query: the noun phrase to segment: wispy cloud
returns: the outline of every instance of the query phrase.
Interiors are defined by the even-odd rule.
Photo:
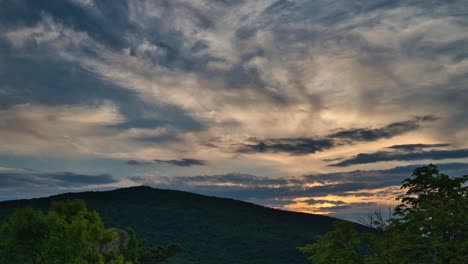
[[[126,164],[131,165],[144,165],[159,164],[163,164],[163,163],[175,166],[182,167],[200,166],[207,165],[207,162],[203,160],[196,159],[190,158],[182,158],[184,159],[165,160],[161,160],[157,159],[152,161],[146,161],[130,160],[126,161]]]
[[[388,148],[398,150],[409,151],[420,150],[430,148],[440,148],[449,147],[450,145],[451,144],[441,143],[439,144],[405,144],[389,146]]]
[[[333,140],[327,139],[299,138],[287,138],[269,139],[259,140],[255,138],[250,138],[247,143],[243,144],[237,151],[241,153],[247,153],[284,152],[297,155],[302,155],[309,154],[321,151],[332,148],[334,144]]]
[[[114,184],[120,181],[108,174],[93,175],[77,174],[69,172],[57,173],[17,173],[13,172],[9,173],[4,172],[0,172],[0,189],[14,189],[37,188],[59,189],[68,188],[83,188],[95,185],[99,185]]]
[[[387,138],[391,138],[418,129],[420,126],[420,122],[434,121],[438,119],[433,116],[422,116],[414,119],[401,122],[392,123],[386,126],[380,128],[372,129],[364,128],[345,130],[337,132],[328,136],[331,138],[345,141],[354,142],[363,142],[374,141]]]
[[[334,164],[328,166],[340,167],[351,166],[351,165],[372,163],[386,161],[403,161],[426,160],[434,160],[457,159],[468,158],[468,149],[458,149],[454,150],[432,150],[428,151],[392,152],[381,151],[372,153],[361,153],[357,155]]]
[[[247,143],[242,144],[237,151],[241,153],[248,153],[283,152],[295,155],[302,155],[311,154],[330,149],[338,146],[355,144],[361,142],[368,142],[391,138],[397,136],[416,130],[420,127],[420,122],[434,121],[436,118],[432,116],[425,116],[401,122],[392,123],[384,127],[372,129],[366,128],[343,130],[333,133],[321,138],[287,138],[265,139],[261,140],[256,138],[249,138]]]
[[[153,163],[151,162],[145,161],[129,160],[125,162],[127,163],[125,164],[132,165],[149,165]]]
[[[203,146],[214,136],[240,143],[245,136],[257,138],[265,144],[249,144],[241,149],[245,152],[263,151],[273,153],[288,153],[296,144],[299,148],[295,154],[315,152],[326,149],[329,144],[319,136],[342,127],[334,136],[341,139],[364,142],[391,138],[413,130],[414,123],[395,122],[409,115],[440,113],[441,118],[433,128],[442,134],[459,122],[453,119],[464,118],[457,109],[466,101],[464,96],[445,98],[459,91],[465,62],[458,52],[444,48],[465,40],[462,21],[450,15],[458,10],[456,2],[436,7],[437,13],[424,13],[428,6],[420,4],[393,4],[384,0],[378,6],[368,3],[359,6],[349,3],[327,4],[323,2],[310,3],[265,1],[232,3],[174,2],[163,4],[149,1],[133,2],[119,1],[111,5],[93,4],[75,4],[87,2],[60,3],[64,10],[76,10],[65,14],[55,12],[50,4],[41,4],[39,9],[22,2],[22,9],[34,14],[28,23],[10,20],[2,39],[3,45],[27,62],[20,63],[17,56],[7,56],[1,59],[14,66],[4,76],[11,76],[37,64],[58,76],[67,76],[56,86],[41,79],[39,74],[31,74],[38,86],[31,90],[30,83],[6,78],[7,84],[21,93],[9,96],[8,104],[19,98],[24,102],[37,101],[46,104],[79,104],[83,102],[111,100],[125,120],[110,127],[129,133],[139,129],[148,131],[132,138],[140,143],[128,148],[119,148],[116,152],[148,153],[145,143],[164,146],[169,151]],[[409,28],[392,43],[375,42],[375,31],[394,36],[394,27]],[[424,96],[418,93],[430,89],[439,100],[427,110]],[[419,80],[435,79],[428,84],[417,83],[406,75],[413,71]],[[382,120],[396,120],[392,126],[373,129]],[[385,91],[398,91],[407,85],[414,87],[409,93],[396,92],[390,97]],[[440,94],[439,83],[453,87],[450,93]],[[71,87],[68,93],[54,96],[62,86]],[[50,63],[41,63],[48,57],[55,57],[55,67]],[[167,131],[165,135],[150,135],[154,129]],[[434,68],[422,67],[430,56]],[[111,13],[120,20],[112,22],[105,19]],[[428,21],[435,21],[437,26],[428,31]],[[352,17],[339,10],[355,10]],[[442,65],[453,65],[444,71],[436,70]],[[25,91],[34,91],[30,98],[25,97]],[[425,32],[424,38],[411,38]],[[444,29],[459,35],[444,34]],[[112,30],[100,30],[111,24]],[[68,86],[71,81],[80,83],[75,86]],[[14,13],[10,6],[4,12]],[[93,79],[96,83],[81,83]],[[93,152],[106,153],[101,148]],[[397,65],[408,70],[399,71]],[[409,56],[393,56],[404,53]],[[95,90],[88,87],[104,87]],[[400,105],[408,106],[402,111]],[[313,10],[322,10],[319,15]],[[69,72],[62,69],[77,69]]]
[[[185,159],[175,160],[155,160],[156,163],[165,163],[181,167],[200,166],[208,164],[207,163],[207,162],[203,160],[194,159],[188,158],[183,158]]]

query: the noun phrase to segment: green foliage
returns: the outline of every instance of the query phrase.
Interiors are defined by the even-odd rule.
[[[65,202],[56,202],[52,204],[52,208],[49,212],[48,217],[49,234],[46,240],[47,246],[47,256],[44,261],[47,263],[103,263],[103,256],[98,250],[98,245],[108,243],[113,240],[117,239],[116,235],[113,231],[106,230],[99,216],[96,212],[92,212],[88,211],[84,202],[80,200],[72,200]]]
[[[407,178],[403,182],[402,188],[406,189],[406,193],[397,198],[403,203],[395,209],[394,217],[391,221],[390,228],[400,233],[402,237],[400,246],[411,252],[412,258],[428,263],[461,263],[468,260],[468,187],[464,186],[465,181],[468,180],[468,175],[455,178],[439,173],[436,166],[432,164],[415,170],[411,178]]]
[[[363,259],[359,252],[360,238],[358,232],[353,228],[353,224],[349,222],[339,221],[334,223],[336,229],[318,238],[317,242],[313,244],[309,244],[303,247],[299,247],[298,249],[305,254],[310,255],[309,260],[311,260],[317,264],[355,264],[363,263]]]
[[[46,216],[42,212],[34,210],[30,208],[26,208],[17,210],[10,218],[9,223],[2,226],[0,232],[2,238],[1,257],[0,261],[8,263],[41,263],[47,250],[47,244],[45,240],[49,234],[49,230]]]
[[[125,260],[132,261],[133,263],[148,264],[160,263],[163,262],[170,257],[174,256],[181,251],[182,248],[177,244],[170,244],[166,246],[152,247],[146,246],[143,240],[139,240],[136,238],[136,234],[134,230],[130,228],[126,228],[123,234],[124,234],[119,247],[121,253]]]
[[[144,264],[149,264],[158,263],[162,262],[169,257],[176,255],[181,249],[181,247],[177,244],[171,244],[171,245],[154,248],[144,247],[140,247],[140,251],[139,263]]]
[[[125,258],[122,256],[120,255],[116,257],[107,262],[107,264],[132,264],[132,262],[130,261],[125,261]]]
[[[393,216],[387,222],[371,223],[379,228],[374,233],[356,234],[350,225],[337,225],[336,230],[329,232],[314,243],[305,246],[299,249],[316,263],[348,263],[343,260],[353,260],[349,263],[387,263],[391,264],[408,263],[432,263],[439,264],[468,263],[468,188],[464,184],[468,179],[468,175],[460,177],[453,177],[440,173],[435,165],[431,164],[414,170],[411,178],[404,179],[401,188],[407,191],[396,199],[402,202],[394,211]],[[349,239],[347,248],[343,243],[345,239]]]
[[[142,259],[148,263],[159,263],[165,260],[170,256],[174,255],[179,251],[161,251],[157,248],[147,248],[136,237],[135,233],[131,228],[124,231],[112,229],[106,229],[97,212],[89,212],[84,201],[75,199],[64,202],[53,202],[47,216],[41,211],[28,208],[16,210],[0,230],[0,263],[45,264],[98,264],[102,263],[123,264],[142,263]],[[159,255],[149,255],[145,252],[159,252]]]
[[[126,228],[125,231],[128,237],[128,240],[127,245],[124,245],[124,239],[122,239],[120,244],[119,246],[122,253],[125,258],[126,259],[131,261],[135,263],[138,263],[139,258],[141,254],[140,253],[140,245],[142,242],[137,240],[135,231],[134,230],[130,228]]]

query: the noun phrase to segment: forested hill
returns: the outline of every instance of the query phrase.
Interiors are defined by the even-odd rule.
[[[180,244],[184,250],[177,256],[171,259],[166,263],[179,264],[199,263],[206,264],[264,264],[307,263],[306,258],[295,248],[312,242],[315,236],[323,234],[333,229],[332,222],[336,220],[330,217],[277,210],[236,200],[205,196],[181,191],[155,189],[148,187],[132,187],[110,191],[95,192],[69,193],[43,198],[0,202],[0,221],[5,221],[6,217],[17,208],[28,207],[47,209],[52,201],[71,199],[84,199],[91,210],[96,210],[101,216],[106,227],[115,227],[119,228],[132,227],[140,238],[153,245],[175,242]]]

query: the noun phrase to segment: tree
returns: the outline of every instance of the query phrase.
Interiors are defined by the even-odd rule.
[[[52,204],[52,208],[49,212],[48,217],[49,235],[46,241],[47,250],[46,259],[48,263],[103,263],[104,257],[99,250],[99,245],[108,243],[118,238],[116,233],[105,229],[103,224],[98,214],[87,210],[85,203],[81,200],[72,200],[65,202],[56,202]]]
[[[353,223],[342,221],[338,221],[333,223],[336,229],[327,233],[319,238],[316,243],[307,245],[297,248],[305,254],[310,255],[309,260],[316,264],[355,264],[363,263],[363,257],[359,251],[359,245],[361,242],[358,232],[353,227]]]
[[[134,230],[130,228],[126,228],[125,230],[120,230],[120,232],[124,234],[125,238],[121,240],[120,251],[124,257],[124,259],[132,261],[133,263],[148,264],[160,263],[171,257],[175,255],[181,251],[181,247],[177,244],[170,244],[165,246],[151,247],[146,246],[144,241],[136,239],[136,234]],[[124,245],[124,241],[126,242]]]
[[[410,178],[403,180],[401,188],[406,192],[397,198],[401,203],[394,211],[389,221],[384,223],[379,215],[374,215],[368,219],[377,228],[375,232],[358,235],[347,229],[346,234],[352,234],[353,245],[360,245],[357,255],[361,255],[364,263],[435,263],[439,264],[468,263],[468,202],[468,187],[464,185],[468,179],[468,175],[460,177],[453,177],[440,173],[435,165],[431,164],[415,170]],[[342,237],[335,235],[344,231],[342,226],[340,230],[338,226],[336,230],[328,233],[314,243],[300,249],[311,257],[308,257],[316,263],[326,263],[328,262],[317,262],[328,251],[340,248],[331,246],[342,243]],[[328,263],[334,263],[343,256],[341,254],[329,255]],[[305,247],[313,250],[304,251]],[[349,251],[345,250],[343,254]]]
[[[0,249],[2,254],[1,253],[0,263],[30,263],[34,264],[38,263],[42,263],[43,256],[46,251],[46,240],[48,236],[49,230],[46,217],[42,212],[34,210],[30,208],[18,209],[10,218],[8,224],[3,225],[0,230],[2,241]]]
[[[391,227],[405,236],[401,245],[410,252],[414,259],[428,263],[459,263],[468,262],[468,244],[467,240],[468,234],[468,187],[463,185],[468,179],[468,175],[460,177],[453,177],[440,173],[434,164],[416,169],[410,178],[405,179],[401,188],[407,191],[396,199],[402,202],[396,209],[392,220]]]
[[[168,246],[173,250],[160,250],[167,248],[163,247],[153,248],[147,247],[137,238],[135,232],[129,228],[125,230],[115,229],[106,229],[98,213],[89,211],[83,200],[69,200],[65,202],[54,202],[47,214],[30,208],[19,209],[12,214],[8,220],[0,229],[0,263],[47,264],[104,264],[159,263],[180,251],[180,247],[173,245]],[[148,256],[148,252],[159,253]]]

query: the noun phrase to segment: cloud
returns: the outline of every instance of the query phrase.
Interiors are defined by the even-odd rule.
[[[338,205],[345,205],[346,203],[342,201],[334,201],[324,200],[314,199],[310,199],[305,201],[303,201],[311,205],[316,204],[322,204],[329,203],[335,205],[331,208],[336,208],[335,206]]]
[[[159,164],[163,163],[168,164],[175,166],[181,167],[202,166],[207,165],[207,162],[203,160],[188,158],[182,158],[184,159],[165,160],[161,160],[157,159],[153,161],[146,161],[130,160],[126,161],[126,164],[131,165],[144,165]]]
[[[333,140],[325,139],[301,138],[287,138],[271,139],[259,140],[252,137],[247,144],[243,144],[237,151],[241,153],[247,153],[284,152],[295,155],[303,155],[317,152],[332,148],[334,144]]]
[[[169,134],[134,136],[136,144],[116,147],[116,152],[148,153],[147,143],[164,146],[171,156],[178,150],[189,151],[220,135],[227,141],[240,142],[247,137],[255,137],[261,141],[239,148],[245,152],[264,152],[297,154],[318,152],[328,148],[329,142],[320,136],[340,128],[334,139],[364,142],[389,138],[413,130],[414,123],[395,122],[409,115],[417,116],[436,113],[441,117],[438,125],[421,133],[442,135],[458,125],[466,123],[461,109],[466,102],[466,96],[454,96],[463,91],[466,68],[464,22],[454,15],[462,4],[456,0],[433,7],[420,3],[344,3],[274,1],[266,0],[253,2],[241,1],[236,3],[196,1],[131,1],[119,0],[108,4],[97,1],[63,1],[53,5],[49,3],[32,4],[27,2],[7,6],[2,11],[2,47],[7,50],[1,59],[8,66],[0,69],[3,86],[0,90],[9,96],[1,105],[9,107],[19,102],[62,105],[111,101],[125,120],[109,127],[130,133],[137,129],[166,129]],[[394,122],[393,126],[372,129],[383,121]],[[100,147],[92,152],[107,153]],[[455,138],[463,143],[464,135]],[[44,78],[52,73],[57,78]],[[225,152],[219,148],[211,151]]]
[[[405,144],[389,146],[388,148],[398,150],[407,151],[411,151],[424,149],[431,148],[438,148],[449,147],[450,145],[451,144],[442,143],[440,144]]]
[[[62,173],[64,174],[47,175],[40,178],[46,179],[50,178],[51,179],[59,182],[58,184],[65,184],[75,186],[98,185],[116,183],[119,181],[111,176],[113,175],[106,174],[94,175],[83,175],[71,173]]]
[[[398,167],[386,170],[357,171],[282,177],[269,177],[235,173],[219,175],[178,176],[144,176],[121,178],[116,178],[107,174],[90,175],[66,172],[62,173],[38,173],[29,171],[9,170],[0,172],[0,188],[2,192],[0,199],[11,199],[20,193],[24,197],[41,196],[48,194],[54,194],[68,190],[81,191],[114,188],[118,186],[147,185],[159,188],[182,190],[208,195],[238,199],[277,208],[314,213],[321,213],[330,214],[349,219],[357,215],[363,215],[374,209],[387,207],[400,192],[401,181],[410,175],[413,170],[421,165],[416,164],[408,166]],[[449,163],[438,165],[441,171],[452,176],[459,176],[465,174],[468,168],[468,163]]]
[[[182,167],[199,166],[206,165],[207,163],[206,161],[202,160],[187,158],[183,158],[185,159],[175,160],[153,160],[157,163],[165,163],[170,164],[176,166]]]
[[[68,172],[49,172],[45,173],[22,170],[14,171],[0,171],[0,201],[6,200],[35,198],[58,194],[72,191],[77,192],[97,190],[103,190],[114,189],[123,184],[120,179],[116,178],[109,174],[95,174],[97,175]]]
[[[151,164],[151,162],[143,161],[132,160],[128,160],[127,162],[126,160],[126,164],[131,165],[147,165]]]
[[[203,175],[199,176],[171,177],[130,177],[125,180],[137,184],[150,185],[158,188],[177,189],[208,195],[238,199],[278,208],[298,211],[333,214],[349,219],[358,215],[364,215],[374,209],[382,209],[394,204],[394,198],[401,193],[401,181],[411,175],[412,171],[423,165],[416,164],[383,170],[359,171],[343,172],[284,177],[264,177],[246,174]],[[441,172],[454,176],[460,176],[467,173],[468,163],[448,163],[438,165]]]
[[[420,122],[425,122],[434,121],[438,119],[433,116],[422,116],[414,119],[401,122],[392,123],[386,126],[380,128],[372,129],[353,129],[340,131],[333,134],[329,135],[329,137],[336,139],[353,142],[359,141],[363,142],[374,141],[382,139],[389,138],[403,134],[418,129],[420,126]]]
[[[234,174],[206,176],[163,178],[139,178],[146,184],[164,188],[174,186],[184,190],[205,194],[244,200],[282,209],[312,213],[330,214],[338,217],[355,220],[357,216],[362,216],[373,210],[385,209],[396,204],[394,198],[400,194],[401,181],[409,176],[413,170],[423,165],[413,165],[397,167],[386,170],[360,171],[342,172],[277,178],[271,177],[260,177],[252,175]],[[460,176],[467,173],[468,164],[464,163],[439,164],[440,171],[453,176]]]
[[[438,120],[432,116],[424,116],[401,122],[392,123],[383,127],[374,129],[364,128],[344,130],[330,134],[322,138],[287,138],[265,139],[261,140],[256,138],[249,138],[247,143],[241,144],[237,151],[241,153],[270,153],[284,152],[293,155],[302,155],[311,154],[333,148],[337,146],[344,145],[355,144],[359,142],[368,142],[395,137],[415,130],[419,128],[421,122],[428,122]]]
[[[288,184],[289,179],[278,178],[278,179],[266,177],[262,177],[246,174],[232,173],[234,174],[214,175],[186,176],[187,177],[146,177],[130,178],[131,180],[140,181],[145,184],[157,185],[161,184],[161,186],[167,185],[194,186],[204,186],[237,187],[264,187]]]
[[[426,151],[394,152],[390,152],[382,151],[371,153],[361,153],[357,155],[334,164],[330,164],[329,166],[338,167],[344,167],[359,164],[365,164],[386,161],[402,161],[425,160],[436,160],[453,159],[457,159],[468,158],[468,149],[458,149],[454,150],[434,150]]]
[[[57,155],[92,154],[95,147],[103,143],[106,140],[95,140],[108,138],[116,134],[113,131],[105,128],[106,125],[114,124],[120,122],[122,118],[113,104],[109,103],[97,105],[67,106],[47,106],[31,104],[20,104],[4,110],[0,109],[0,144],[3,146],[1,152],[5,153],[34,154],[54,153]]]
[[[120,123],[109,125],[113,129],[129,130],[133,128],[169,128],[176,133],[203,129],[203,125],[192,118],[190,114],[180,107],[169,102],[155,102],[143,100],[138,91],[135,91],[133,85],[122,83],[103,77],[101,72],[96,72],[97,68],[104,70],[108,68],[110,61],[119,57],[124,60],[130,59],[124,52],[116,51],[93,37],[93,32],[76,31],[76,26],[68,26],[45,12],[35,26],[22,28],[6,32],[2,40],[7,40],[12,45],[5,47],[11,51],[0,57],[2,61],[8,62],[11,67],[0,70],[0,77],[4,80],[3,85],[16,88],[7,90],[9,99],[4,106],[33,102],[48,105],[65,105],[102,104],[111,101],[119,112],[125,118]],[[43,78],[49,75],[57,76],[52,82],[50,78]],[[30,76],[26,79],[13,77],[19,75]],[[90,53],[102,55],[90,59]],[[61,92],[64,86],[68,87],[66,94]],[[52,56],[54,61],[49,62]],[[14,56],[9,54],[20,54]]]
[[[414,169],[423,165],[409,165],[385,170],[357,171],[307,175],[291,177],[265,177],[243,174],[208,175],[196,176],[174,177],[132,177],[127,179],[137,184],[150,185],[160,188],[177,189],[191,191],[204,194],[235,198],[243,200],[258,199],[289,198],[308,196],[321,196],[330,194],[341,195],[351,195],[347,192],[363,190],[369,190],[399,185],[403,179],[409,176]],[[451,163],[447,164],[440,164],[438,169],[454,176],[462,175],[468,168],[468,164],[462,163]]]
[[[114,178],[108,174],[93,175],[77,174],[69,172],[57,173],[10,173],[0,172],[0,189],[13,189],[44,188],[48,189],[73,188],[83,188],[95,185],[99,185],[114,184],[119,182],[119,180]]]

